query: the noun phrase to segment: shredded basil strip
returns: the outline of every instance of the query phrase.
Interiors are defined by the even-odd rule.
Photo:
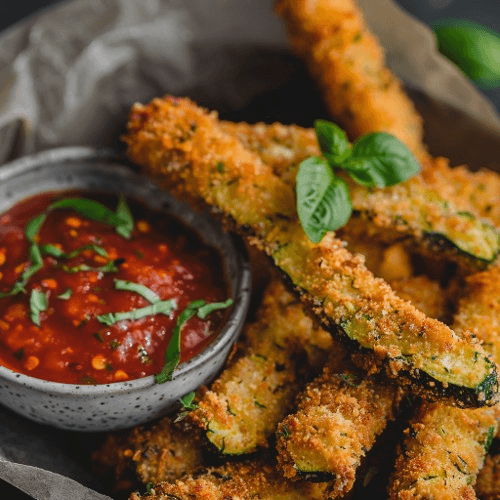
[[[188,305],[180,314],[177,319],[177,322],[165,354],[165,362],[161,371],[155,375],[155,381],[160,384],[172,380],[172,376],[175,369],[179,363],[180,357],[180,349],[181,331],[186,322],[196,314],[199,308],[206,304],[204,300],[190,302]]]
[[[116,211],[116,215],[123,221],[117,225],[115,229],[118,234],[126,239],[130,239],[132,232],[134,228],[134,221],[129,207],[122,193],[119,199],[118,205]]]
[[[230,298],[223,302],[208,303],[198,309],[197,316],[203,320],[207,315],[216,310],[225,309],[233,304],[233,300]]]
[[[50,205],[46,211],[52,211],[50,210],[69,208],[90,219],[116,227],[125,222],[125,220],[120,217],[101,203],[87,198],[65,198]]]
[[[61,249],[54,245],[50,244],[45,244],[40,246],[40,249],[42,253],[58,258],[69,259],[75,257],[84,251],[88,250],[92,250],[99,255],[105,257],[109,257],[105,249],[97,245],[91,244],[83,246],[72,251],[68,253],[64,253]]]
[[[75,266],[71,267],[66,265],[61,266],[62,270],[68,273],[73,274],[79,272],[86,272],[88,271],[105,273],[110,272],[118,272],[119,270],[118,266],[116,263],[117,258],[115,261],[110,261],[102,266],[98,267],[93,267],[86,264],[82,264]]]
[[[40,326],[40,312],[44,311],[48,308],[48,303],[47,298],[45,294],[35,289],[31,290],[30,303],[30,316],[31,320],[35,325]]]
[[[161,371],[154,376],[157,383],[163,383],[172,380],[172,376],[175,369],[179,363],[180,357],[180,347],[181,331],[186,322],[196,314],[202,319],[211,312],[215,310],[230,306],[233,302],[232,299],[229,299],[222,303],[214,303],[208,304],[203,300],[192,301],[188,305],[180,314],[177,319],[176,327],[175,327],[170,341],[165,354],[165,362]],[[200,317],[200,310],[202,314]]]
[[[170,300],[160,301],[145,307],[132,310],[133,311],[124,312],[110,313],[96,316],[98,321],[106,325],[110,326],[120,321],[129,320],[136,320],[148,316],[152,316],[160,313],[170,317],[171,314],[177,307],[175,299],[168,299]]]
[[[140,295],[151,303],[153,304],[161,301],[160,297],[153,291],[145,286],[141,284],[129,281],[115,279],[115,288],[118,290],[132,291]]]
[[[38,246],[35,242],[30,246],[29,253],[30,265],[24,270],[19,279],[15,282],[13,286],[9,292],[0,293],[0,298],[16,295],[21,292],[26,293],[25,286],[28,281],[30,277],[40,270],[43,266],[43,260]]]
[[[29,242],[34,242],[35,237],[38,233],[46,219],[46,215],[47,214],[43,213],[38,215],[32,219],[26,224],[25,229],[25,235]]]
[[[62,300],[67,300],[71,298],[72,294],[72,290],[69,288],[65,290],[66,291],[56,297]]]

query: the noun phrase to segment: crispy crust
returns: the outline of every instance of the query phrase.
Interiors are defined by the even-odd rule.
[[[419,160],[424,164],[429,161],[429,155],[423,143],[423,133],[422,120],[396,78],[385,66],[382,48],[366,26],[361,12],[352,0],[277,0],[275,6],[276,13],[283,19],[288,33],[289,41],[295,53],[304,60],[322,92],[325,103],[330,112],[354,138],[369,132],[384,131],[394,135],[404,142]]]
[[[235,463],[228,463],[221,467],[202,469],[171,484],[163,483],[154,487],[149,494],[141,495],[134,493],[129,500],[226,500],[230,499],[239,500],[247,499],[274,500],[321,500],[326,499],[324,486],[305,483],[295,483],[287,480],[277,471],[274,463],[261,459],[256,459]]]
[[[266,289],[256,322],[247,326],[244,333],[248,347],[242,356],[226,369],[203,396],[197,409],[189,414],[189,420],[204,429],[208,440],[222,453],[236,455],[255,451],[259,447],[267,447],[269,437],[275,432],[278,422],[291,410],[296,395],[303,386],[304,375],[318,370],[322,359],[326,359],[326,354],[331,348],[333,342],[329,334],[314,324],[311,318],[305,314],[299,301],[287,291],[282,283],[275,279]],[[324,356],[318,356],[318,351],[323,352]]]
[[[402,452],[398,457],[390,491],[393,499],[420,498],[475,498],[473,487],[478,473],[482,466],[491,439],[497,431],[500,414],[500,406],[486,409],[461,411],[438,404],[429,406],[423,405],[418,415],[413,419],[402,446]],[[483,341],[486,349],[491,352],[496,363],[500,358],[500,268],[494,266],[486,271],[469,276],[454,319],[454,329],[458,331],[468,328]],[[485,478],[482,482],[484,488]]]
[[[249,151],[236,139],[221,131],[214,113],[209,114],[186,99],[167,98],[155,99],[149,106],[135,105],[132,111],[126,140],[130,157],[165,187],[173,189],[176,193],[198,201],[203,201],[233,221],[240,231],[253,234],[253,242],[266,251],[289,277],[324,324],[341,332],[341,337],[351,339],[377,355],[378,365],[385,364],[387,373],[394,377],[403,374],[423,383],[413,385],[414,391],[452,396],[457,389],[453,377],[458,376],[462,389],[458,388],[460,404],[471,405],[488,404],[493,387],[496,392],[496,371],[472,339],[465,334],[460,337],[440,322],[427,318],[410,304],[398,298],[385,282],[374,277],[364,266],[362,259],[352,256],[330,232],[318,245],[310,242],[296,219],[295,200],[291,189],[266,166],[259,157]],[[453,362],[451,366],[443,366],[443,359]],[[360,328],[365,332],[361,338],[357,333]]]
[[[437,499],[441,500],[476,499],[473,486],[484,459],[487,445],[497,425],[497,410],[493,408],[470,409],[462,410],[437,403],[422,405],[418,413],[411,421],[409,427],[405,432],[404,441],[401,445],[389,489],[390,500],[422,500]]]
[[[376,439],[385,428],[388,422],[396,417],[402,391],[395,386],[385,384],[354,369],[346,362],[343,367],[337,363],[329,363],[322,375],[309,385],[301,397],[297,413],[287,416],[278,427],[277,435],[278,461],[286,477],[297,479],[304,478],[316,481],[331,481],[330,490],[332,497],[347,493],[353,486],[357,470],[366,452],[371,449]]]
[[[93,461],[97,463],[101,469],[114,469],[116,490],[130,488],[135,477],[144,484],[151,482],[155,483],[167,480],[172,481],[195,468],[203,463],[201,441],[197,429],[190,429],[183,425],[175,425],[173,417],[166,417],[150,428],[143,426],[134,427],[129,434],[109,434],[103,446],[92,455]]]

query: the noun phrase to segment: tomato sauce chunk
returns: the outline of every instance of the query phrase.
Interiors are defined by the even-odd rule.
[[[185,361],[202,351],[216,336],[230,305],[220,257],[214,249],[205,245],[196,234],[174,218],[150,211],[137,202],[120,200],[107,196],[89,197],[88,193],[51,193],[37,195],[18,203],[0,217],[0,364],[15,371],[45,380],[75,384],[100,384],[125,381],[160,373],[165,363],[165,353],[175,331],[180,332],[180,362]],[[206,304],[212,305],[208,314],[193,314],[184,322],[178,320],[186,309]]]

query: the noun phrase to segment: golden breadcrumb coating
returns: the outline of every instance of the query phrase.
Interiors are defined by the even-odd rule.
[[[174,417],[165,417],[151,427],[145,426],[134,427],[127,435],[114,433],[108,435],[105,442],[101,448],[92,454],[92,458],[101,468],[114,469],[116,490],[131,488],[131,481],[137,477],[144,484],[151,482],[155,483],[166,480],[173,480],[192,470],[203,463],[201,440],[199,434],[196,429],[189,429],[184,424],[174,424]]]
[[[242,356],[226,368],[200,400],[197,409],[189,414],[188,420],[204,429],[207,438],[221,453],[235,455],[253,452],[259,447],[268,447],[268,437],[275,432],[278,422],[291,410],[295,397],[304,384],[305,374],[317,372],[326,358],[326,354],[331,348],[333,341],[330,335],[313,323],[312,319],[305,314],[299,300],[286,290],[281,282],[275,279],[267,287],[255,322],[246,326],[244,333],[247,346]],[[323,356],[319,357],[317,352],[322,352]],[[344,351],[339,345],[337,350]]]
[[[326,105],[331,115],[343,125],[353,139],[369,132],[381,131],[389,133],[399,138],[423,164],[429,161],[429,155],[423,143],[423,133],[422,120],[396,78],[385,66],[383,50],[364,22],[363,16],[353,0],[277,0],[275,6],[276,13],[283,19],[293,51],[304,60],[321,91]]]
[[[242,462],[230,462],[220,467],[201,469],[188,476],[182,478],[173,483],[162,483],[154,487],[149,494],[140,495],[135,493],[131,495],[130,500],[247,500],[253,499],[268,500],[322,500],[329,497],[325,491],[325,486],[308,483],[297,483],[286,480],[276,469],[275,464],[268,460],[260,459],[255,459]]]

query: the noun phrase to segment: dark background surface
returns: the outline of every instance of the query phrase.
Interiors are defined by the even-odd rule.
[[[463,18],[480,23],[500,32],[500,0],[396,0],[401,6],[421,20],[429,24],[439,20],[453,18]],[[53,5],[67,2],[72,0],[0,0],[0,31],[5,29],[24,18],[42,11]],[[482,91],[496,106],[500,111],[500,88],[491,90]]]
[[[429,24],[441,19],[454,18],[465,18],[485,25],[500,32],[500,0],[477,0],[473,1],[467,0],[398,0],[400,5],[423,21]],[[30,15],[35,15],[51,6],[72,0],[0,0],[0,31],[8,28]],[[28,496],[0,481],[0,499],[19,500],[28,500]],[[500,110],[500,88],[484,92]]]

